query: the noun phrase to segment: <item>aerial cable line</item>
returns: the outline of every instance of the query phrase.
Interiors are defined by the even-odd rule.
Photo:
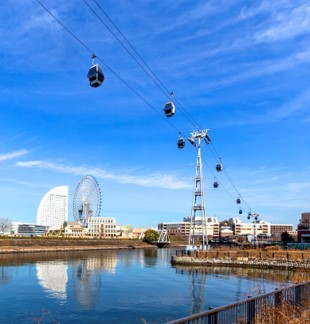
[[[101,11],[122,37],[141,61],[148,69],[156,79],[162,87],[164,89],[168,95],[170,92],[164,83],[162,82],[154,71],[147,63],[139,53],[136,49],[113,21],[102,7],[98,2],[97,0],[93,0]],[[192,124],[197,128],[197,124],[195,121],[187,111],[181,104],[178,100],[175,99],[175,101],[178,105],[178,106],[183,113],[186,114]],[[123,43],[122,46],[124,46]]]
[[[217,178],[214,172],[205,159],[202,156],[202,159],[204,163],[207,167],[214,177],[215,178]],[[233,201],[234,199],[234,198],[230,193],[225,187],[222,182],[223,181],[217,181],[221,184],[221,188],[223,188],[226,193],[232,198]]]
[[[112,20],[104,10],[100,4],[95,0],[93,0],[98,7],[128,44],[132,50],[138,57],[141,61],[140,63],[137,58],[132,54],[126,46],[120,39],[95,11],[86,0],[82,0],[97,18],[108,30],[119,43],[131,57],[154,83],[158,88],[166,97],[170,99],[170,93],[171,93],[163,83],[158,77],[152,69],[145,61],[129,41]],[[197,124],[190,115],[180,103],[178,104],[180,111],[189,122],[196,128]],[[144,67],[146,65],[147,69]],[[174,101],[178,102],[177,100]]]
[[[137,91],[133,87],[111,68],[98,57],[97,57],[100,62],[112,73],[123,83],[137,96],[155,112],[162,118],[167,122],[180,134],[181,133],[177,127],[169,120],[168,120],[161,115],[152,104],[151,104]],[[77,41],[88,51],[92,54],[95,53],[80,39],[67,27],[39,0],[35,1],[56,20],[59,24],[62,27]],[[154,79],[129,51],[126,47],[117,37],[112,31],[102,20],[89,5],[85,0],[83,0],[84,2],[98,18],[108,29],[117,40],[118,40],[128,53],[144,71],[153,81],[162,92],[167,96],[167,95]],[[164,84],[163,84],[152,70],[144,61],[122,33],[119,30],[113,22],[108,18],[124,38],[134,50],[134,51],[155,77],[166,91],[168,91]],[[195,128],[199,125],[190,115],[182,105],[177,101],[179,106],[182,108],[181,111],[186,118],[193,124]],[[225,174],[235,190],[239,194],[240,198],[241,196],[232,181],[226,170]],[[213,172],[206,162],[207,166],[214,176]],[[225,187],[223,187],[226,192],[232,197]],[[101,8],[98,4],[96,0],[93,1]],[[217,151],[213,148],[217,155],[218,155]],[[243,199],[242,199],[245,204],[249,207]],[[186,111],[187,116],[185,115]]]
[[[115,38],[126,51],[143,70],[151,79],[156,85],[166,96],[169,91],[165,85],[159,78],[150,66],[146,62],[127,38],[113,21],[97,0],[93,0],[93,1],[117,31],[123,38],[144,65],[141,64],[128,49],[120,39],[116,35],[111,29],[101,18],[89,4],[86,0],[83,0],[84,2],[93,13]],[[173,101],[175,101],[183,114],[194,127],[196,130],[199,126],[202,129],[198,122],[193,118],[177,99]],[[213,153],[210,147],[210,149],[216,161],[220,159],[217,151],[213,143],[212,144]],[[236,188],[228,174],[227,174],[230,182],[239,195],[239,193]],[[153,74],[152,75],[147,71],[144,66]],[[158,82],[158,83],[153,79],[155,78]]]
[[[167,94],[160,86],[143,66],[134,56],[123,43],[112,30],[101,18],[96,12],[89,4],[86,0],[83,0],[83,1],[92,12],[98,19],[108,30],[119,43],[124,49],[132,58],[143,70],[153,81],[157,86],[161,92],[163,92],[169,99],[169,97]]]
[[[83,0],[86,5],[99,20],[108,30],[130,56],[139,66],[146,74],[155,84],[162,93],[167,96],[167,94],[169,91],[163,82],[159,78],[150,66],[146,62],[131,43],[128,39],[117,26],[99,3],[95,0],[93,0],[94,2],[104,15],[126,42],[129,46],[135,55],[139,58],[141,62],[132,54],[128,48],[122,41],[103,20],[90,5],[86,0]],[[193,118],[182,105],[179,101],[175,99],[175,101],[183,114],[194,127],[194,128],[201,127]],[[212,147],[213,148],[209,147],[212,154],[215,160],[218,161],[220,158],[218,153],[213,143]],[[234,189],[241,198],[241,196],[228,173],[226,169],[224,173]],[[229,194],[229,196],[233,199],[231,195],[225,187],[222,188]],[[208,165],[207,165],[210,170],[215,177],[214,173]],[[246,202],[242,199],[247,206]],[[141,61],[143,64],[142,66]]]
[[[178,128],[169,120],[164,117],[161,113],[159,113],[157,109],[149,102],[136,90],[125,80],[116,72],[103,61],[96,55],[97,59],[112,73],[124,84],[138,97],[156,113],[163,119],[170,124],[170,126],[174,128],[177,132],[180,132]],[[35,0],[38,4],[56,20],[59,24],[62,27],[76,40],[88,51],[92,54],[95,53],[79,38],[67,27],[60,21],[60,19],[55,16],[40,0]]]
[[[110,22],[118,32],[124,39],[133,51],[143,63],[149,70],[161,85],[165,90],[168,94],[170,92],[167,88],[158,77],[152,69],[142,57],[131,43],[127,38],[112,20],[106,12],[99,3],[95,0],[93,0],[96,4],[98,7]]]

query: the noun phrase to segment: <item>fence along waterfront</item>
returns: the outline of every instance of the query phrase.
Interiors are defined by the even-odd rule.
[[[269,307],[274,307],[274,309],[282,303],[288,303],[293,306],[304,306],[308,300],[309,302],[310,290],[310,281],[298,284],[269,293],[231,304],[222,307],[199,313],[186,317],[168,322],[167,324],[223,324],[242,323],[246,324],[259,323],[262,321],[267,310],[272,309]]]

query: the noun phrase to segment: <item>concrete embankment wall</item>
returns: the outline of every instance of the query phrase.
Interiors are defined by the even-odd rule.
[[[153,247],[139,240],[130,240],[108,239],[39,239],[35,239],[15,238],[13,239],[0,239],[0,253],[9,253],[32,252],[64,251],[72,250],[75,251],[91,250],[112,249],[141,248],[148,248]]]
[[[192,251],[189,256],[186,252],[182,255],[179,251],[179,255],[173,256],[171,260],[172,264],[187,265],[193,266],[197,265],[202,266],[234,266],[245,267],[268,268],[275,268],[298,269],[310,270],[310,251],[273,251],[255,250],[245,251],[241,250],[229,251],[224,251]]]
[[[201,251],[193,252],[195,256],[202,258],[211,258],[222,259],[224,258],[244,260],[258,259],[271,260],[269,259],[276,260],[286,260],[299,261],[307,259],[310,259],[310,250],[301,251],[291,250],[265,250],[261,249],[245,250],[241,250],[227,250]]]

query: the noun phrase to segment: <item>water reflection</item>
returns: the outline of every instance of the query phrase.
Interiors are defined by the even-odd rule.
[[[229,279],[230,276],[234,276],[246,278],[267,278],[271,281],[276,281],[285,283],[294,281],[295,272],[291,270],[275,269],[258,269],[254,268],[220,267],[215,266],[211,267],[201,267],[197,266],[193,267],[185,266],[174,265],[173,267],[175,268],[177,273],[183,273],[195,270],[196,271],[204,272],[210,275],[213,275],[219,278],[230,280]]]
[[[36,263],[36,270],[38,282],[45,291],[52,297],[60,300],[64,302],[67,298],[66,286],[68,281],[68,275],[67,273],[68,269],[68,265],[67,261],[58,261],[60,262],[46,263]]]
[[[115,251],[107,254],[105,256],[97,257],[90,257],[79,260],[72,268],[72,274],[74,291],[74,295],[77,301],[82,308],[86,310],[90,310],[95,308],[97,303],[99,299],[102,283],[102,279],[101,277],[104,272],[109,272],[114,274],[116,271],[117,259]]]
[[[205,300],[206,279],[207,275],[205,272],[202,272],[194,270],[189,270],[188,274],[189,274],[190,287],[191,305],[191,314],[193,314],[201,312],[204,310]]]
[[[147,250],[143,250],[143,261],[144,267],[149,268],[155,268],[157,264],[158,258],[157,260],[158,254],[158,250],[156,249],[145,249]]]
[[[96,304],[99,297],[99,292],[101,285],[101,280],[100,273],[97,271],[87,270],[87,260],[84,259],[79,261],[77,267],[72,268],[73,274],[73,279],[74,295],[77,301],[83,309],[89,310],[94,308]]]
[[[0,294],[0,304],[7,305],[0,310],[0,323],[7,323],[9,318],[11,323],[30,323],[34,313],[40,314],[42,309],[48,310],[56,320],[60,319],[62,324],[77,322],[82,323],[143,323],[142,317],[147,323],[162,323],[208,309],[210,306],[217,307],[247,298],[249,294],[261,293],[272,290],[295,280],[295,273],[291,271],[220,267],[199,267],[171,266],[170,259],[176,252],[171,249],[133,249],[131,250],[122,250],[24,254],[0,256],[0,288],[5,284],[5,293]],[[44,318],[45,322],[53,323]]]
[[[262,269],[243,268],[221,267],[192,267],[175,265],[174,267],[177,274],[181,275],[185,275],[189,277],[190,296],[192,303],[191,313],[193,314],[205,310],[204,306],[207,304],[212,304],[212,298],[209,297],[215,292],[211,291],[207,294],[205,290],[209,286],[205,284],[207,280],[217,280],[220,284],[217,289],[222,290],[229,289],[230,300],[242,300],[252,296],[266,293],[271,290],[272,282],[277,282],[274,286],[278,288],[290,285],[294,280],[296,274],[292,271],[286,270]],[[234,285],[236,289],[230,289],[233,287],[228,285]],[[231,295],[234,290],[234,297]],[[207,295],[209,300],[205,300]],[[231,303],[228,299],[226,303]]]
[[[11,280],[12,276],[9,272],[9,269],[4,267],[0,267],[0,286],[8,284]]]

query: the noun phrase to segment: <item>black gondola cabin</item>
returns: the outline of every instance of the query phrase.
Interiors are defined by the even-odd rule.
[[[218,163],[216,166],[216,171],[219,172],[223,170],[223,167],[221,163]]]
[[[167,117],[170,117],[174,115],[175,111],[175,106],[172,101],[169,101],[165,104],[164,108],[164,112]]]
[[[181,149],[185,147],[185,140],[183,138],[179,138],[177,144],[178,148]]]
[[[94,64],[90,69],[87,75],[88,78],[90,83],[90,86],[95,87],[95,88],[100,86],[103,82],[105,78],[104,74],[99,64]]]

